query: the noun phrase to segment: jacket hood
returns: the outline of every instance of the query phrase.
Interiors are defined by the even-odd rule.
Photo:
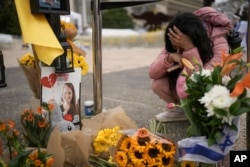
[[[204,23],[210,37],[215,37],[223,35],[226,35],[229,31],[233,29],[232,23],[231,22],[223,13],[219,12],[213,8],[211,7],[203,7],[193,12],[193,13],[201,18]]]

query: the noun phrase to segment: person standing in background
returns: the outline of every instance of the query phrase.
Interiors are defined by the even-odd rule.
[[[235,30],[239,32],[240,33],[240,37],[242,38],[241,46],[244,47],[244,50],[242,51],[246,52],[247,50],[247,46],[248,42],[247,40],[248,24],[248,2],[244,2],[246,3],[243,3],[237,12],[236,15],[240,17],[240,21],[237,24],[235,28]]]

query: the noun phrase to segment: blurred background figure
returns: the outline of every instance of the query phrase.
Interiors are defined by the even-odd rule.
[[[240,19],[238,23],[236,24],[235,29],[235,30],[239,32],[242,39],[241,46],[245,47],[244,48],[244,52],[248,51],[247,50],[247,45],[248,41],[247,40],[248,24],[248,2],[244,2],[246,3],[243,3],[237,11],[236,14]]]

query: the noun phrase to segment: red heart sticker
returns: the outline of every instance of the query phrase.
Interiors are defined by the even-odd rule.
[[[54,73],[51,74],[47,77],[48,76],[42,77],[41,81],[41,85],[45,86],[45,87],[49,88],[53,87],[57,79],[57,75]]]

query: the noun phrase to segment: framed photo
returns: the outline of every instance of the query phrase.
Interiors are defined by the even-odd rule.
[[[55,73],[55,67],[48,67],[42,66],[41,77],[41,96],[42,102],[47,102],[50,100],[55,100],[58,105],[60,109],[59,111],[53,110],[57,112],[57,116],[56,120],[61,120],[60,125],[62,121],[69,125],[74,127],[69,127],[72,129],[80,129],[81,127],[81,111],[80,107],[81,87],[81,69],[76,67],[74,72],[66,73]],[[66,132],[67,130],[68,126],[67,128],[66,126]],[[62,131],[65,131],[65,127],[64,130]],[[52,119],[53,121],[53,116]]]
[[[30,0],[31,13],[35,14],[38,13],[54,13],[62,15],[69,15],[70,13],[70,9],[69,0]]]

